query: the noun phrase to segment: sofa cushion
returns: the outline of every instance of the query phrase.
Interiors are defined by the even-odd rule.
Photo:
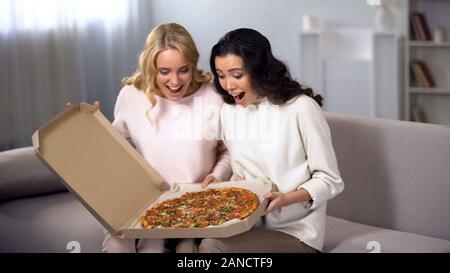
[[[378,119],[331,113],[326,115],[331,131],[333,144],[336,154],[340,172],[345,184],[345,190],[340,194],[328,202],[327,209],[328,214],[337,217],[368,225],[374,225],[389,229],[397,230],[439,238],[450,241],[450,214],[447,210],[450,206],[450,170],[448,162],[450,161],[450,128],[445,126],[412,122]]]
[[[0,200],[3,200],[36,195],[57,192],[67,190],[64,186],[40,161],[35,155],[32,147],[25,147],[2,152],[0,152]]]
[[[73,251],[72,244],[76,247],[79,242],[80,252],[100,252],[104,236],[104,228],[88,211],[83,205],[68,192],[59,193],[13,200],[4,202],[0,202],[0,224],[0,252],[68,252]]]
[[[355,253],[382,252],[417,252],[421,253],[428,252],[441,252],[446,253],[450,252],[450,241],[404,232],[387,229],[361,224],[330,216],[326,217],[326,230],[324,252],[350,252]]]

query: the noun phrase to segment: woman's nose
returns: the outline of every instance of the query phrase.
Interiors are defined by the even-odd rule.
[[[231,80],[227,80],[225,84],[226,90],[231,91],[233,91],[235,89],[235,85],[233,81]]]
[[[178,85],[179,81],[179,77],[178,77],[177,73],[172,73],[170,79],[170,84],[174,86],[177,85]]]

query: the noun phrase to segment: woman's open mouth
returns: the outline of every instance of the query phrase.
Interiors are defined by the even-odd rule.
[[[167,86],[167,87],[170,93],[175,95],[179,93],[182,90],[183,86],[183,85],[178,86],[173,87]]]
[[[245,92],[241,92],[235,95],[232,95],[234,99],[237,104],[243,104],[246,92],[245,94]]]

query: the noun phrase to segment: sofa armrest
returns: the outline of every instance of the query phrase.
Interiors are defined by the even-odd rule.
[[[62,191],[66,190],[64,186],[39,160],[35,155],[32,147],[24,147],[26,148],[21,148],[0,152],[0,201],[30,196]]]

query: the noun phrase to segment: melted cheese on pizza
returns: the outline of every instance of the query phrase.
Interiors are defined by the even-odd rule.
[[[147,210],[145,214],[141,219],[141,223],[144,228],[168,228],[172,227],[181,228],[204,227],[219,225],[234,219],[244,219],[253,213],[259,205],[259,198],[252,192],[242,188],[222,188],[218,189],[210,189],[198,192],[189,192],[178,198],[166,200],[158,204]]]

